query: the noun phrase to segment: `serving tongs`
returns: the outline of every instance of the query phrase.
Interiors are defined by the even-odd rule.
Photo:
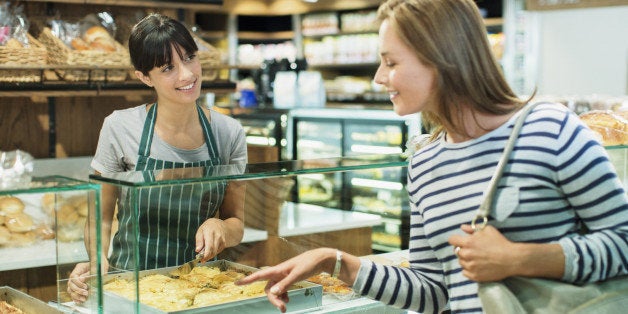
[[[175,278],[178,278],[183,275],[189,274],[192,270],[195,267],[199,264],[204,254],[203,252],[199,252],[193,260],[189,261],[178,267],[174,270],[170,272],[170,275]]]

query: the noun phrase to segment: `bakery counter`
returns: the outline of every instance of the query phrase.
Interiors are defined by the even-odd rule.
[[[87,253],[83,241],[70,242],[66,243],[58,242],[58,248],[54,240],[43,240],[36,243],[22,247],[8,247],[0,249],[0,255],[3,257],[0,260],[0,271],[31,268],[61,264],[70,264],[87,261]],[[266,240],[269,234],[265,231],[249,228],[245,228],[242,243],[248,243]]]

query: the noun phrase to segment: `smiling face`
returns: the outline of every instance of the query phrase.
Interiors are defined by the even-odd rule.
[[[417,55],[399,36],[396,30],[388,20],[384,20],[380,27],[379,34],[379,45],[381,62],[375,75],[375,82],[384,86],[389,94],[392,102],[395,113],[401,116],[418,112],[424,110],[432,92],[435,79],[435,73],[433,69],[426,66],[418,59]]]
[[[201,88],[201,64],[196,54],[187,52],[181,49],[183,58],[178,55],[176,47],[172,47],[172,55],[170,64],[165,64],[159,67],[155,67],[147,73],[149,75],[144,75],[139,71],[135,71],[136,74],[145,84],[154,88],[157,94],[159,103],[195,103],[200,96]]]

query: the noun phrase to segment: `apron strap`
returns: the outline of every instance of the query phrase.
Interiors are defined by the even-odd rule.
[[[140,144],[138,150],[138,155],[148,157],[150,154],[150,150],[153,136],[154,132],[154,128],[156,121],[156,113],[157,103],[154,104],[149,110],[147,114],[143,128],[143,131]]]
[[[199,115],[199,119],[203,130],[206,144],[208,148],[209,157],[212,161],[214,166],[220,163],[219,153],[216,144],[215,138],[211,129],[211,125],[204,113],[199,105],[197,105],[197,110]]]

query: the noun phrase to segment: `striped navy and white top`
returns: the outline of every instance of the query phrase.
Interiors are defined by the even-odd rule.
[[[534,109],[527,118],[499,185],[495,198],[489,222],[512,241],[542,243],[555,242],[562,246],[565,256],[565,270],[563,280],[569,282],[592,282],[628,273],[628,196],[610,161],[606,150],[596,139],[594,134],[568,109],[559,104],[541,104]],[[425,313],[437,313],[448,307],[455,313],[482,312],[481,303],[477,295],[477,284],[463,276],[461,268],[447,240],[452,234],[463,234],[460,225],[471,221],[475,215],[504,147],[517,115],[509,122],[482,137],[461,143],[446,143],[442,137],[415,153],[409,162],[408,187],[411,209],[410,254],[410,268],[377,265],[364,259],[353,287],[357,292],[398,307]],[[578,235],[581,222],[591,231],[586,235]]]

